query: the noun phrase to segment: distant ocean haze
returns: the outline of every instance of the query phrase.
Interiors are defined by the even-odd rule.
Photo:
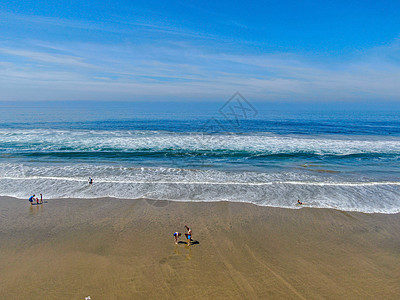
[[[249,202],[257,205],[296,208],[298,198],[305,206],[334,208],[342,210],[385,213],[400,213],[400,114],[397,110],[321,109],[308,110],[304,107],[274,107],[269,110],[267,105],[255,106],[259,113],[254,117],[242,117],[234,122],[219,112],[216,104],[189,108],[186,104],[175,105],[176,110],[164,103],[164,110],[153,111],[144,104],[86,103],[46,105],[46,103],[26,105],[0,105],[0,114],[6,117],[0,121],[0,195],[26,198],[33,193],[42,193],[48,198],[94,198],[106,196],[133,199],[143,197],[160,200],[193,201],[226,201]],[[87,180],[90,175],[94,180],[94,185],[88,185]],[[212,121],[218,126],[208,126]]]

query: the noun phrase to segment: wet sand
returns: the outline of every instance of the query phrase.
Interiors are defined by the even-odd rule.
[[[0,299],[82,299],[90,295],[92,299],[247,299],[400,299],[400,215],[365,214],[323,209],[304,208],[296,210],[260,207],[249,204],[221,202],[217,203],[188,203],[146,200],[88,199],[50,200],[43,205],[30,207],[29,201],[0,197]],[[185,223],[193,229],[193,239],[198,242],[190,246],[181,243],[175,246],[172,234],[176,231],[183,232]]]

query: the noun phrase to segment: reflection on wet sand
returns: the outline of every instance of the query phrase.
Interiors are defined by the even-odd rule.
[[[175,244],[174,253],[177,256],[181,256],[185,258],[185,260],[189,260],[192,259],[192,247],[186,243],[182,242]],[[183,248],[183,252],[182,250]]]
[[[29,205],[29,212],[31,215],[35,215],[39,213],[43,212],[43,205],[39,204],[35,204],[33,205]]]

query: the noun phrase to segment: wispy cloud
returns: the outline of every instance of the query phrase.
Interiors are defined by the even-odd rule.
[[[93,58],[91,48],[100,48],[93,45],[86,45],[86,55],[83,45],[79,56],[59,55],[55,56],[25,50],[9,49],[0,51],[9,55],[23,56],[32,61],[47,63],[45,71],[38,67],[9,63],[0,65],[2,69],[0,83],[2,90],[2,100],[20,99],[20,87],[60,91],[45,99],[79,99],[80,95],[85,95],[83,99],[135,99],[142,97],[187,99],[188,98],[213,98],[224,97],[232,91],[238,90],[255,99],[265,100],[284,99],[315,100],[356,99],[395,99],[400,93],[400,66],[387,61],[385,57],[377,57],[372,50],[370,56],[366,55],[333,65],[310,61],[310,57],[304,58],[294,55],[269,55],[251,56],[205,53],[192,48],[169,49],[157,48],[158,56],[146,55],[136,52],[134,47],[105,47]],[[73,71],[60,68],[63,63],[67,65],[76,65],[78,69]]]
[[[62,55],[52,54],[44,52],[38,52],[18,49],[0,48],[0,53],[1,53],[13,56],[18,56],[22,57],[31,61],[39,62],[43,62],[53,64],[69,65],[81,67],[93,67],[89,64],[84,62],[84,58],[68,55]]]
[[[0,100],[111,100],[164,99],[185,100],[194,98],[209,99],[225,98],[233,92],[238,90],[254,100],[333,100],[382,99],[399,100],[400,90],[400,44],[398,39],[390,44],[339,59],[325,59],[312,54],[265,52],[257,55],[216,45],[222,38],[208,34],[201,35],[202,40],[198,39],[199,33],[186,28],[178,28],[167,23],[157,22],[142,19],[134,20],[122,20],[109,22],[103,26],[93,22],[33,16],[13,15],[13,17],[27,23],[34,22],[50,26],[59,26],[124,34],[134,32],[131,26],[157,33],[157,38],[150,40],[142,39],[135,42],[131,39],[127,41],[90,41],[74,40],[55,43],[51,40],[29,39],[23,43],[2,41],[0,47]],[[222,18],[220,22],[245,29],[245,25]],[[179,36],[178,40],[170,36]],[[197,38],[188,40],[188,36]]]
[[[64,27],[62,28],[78,29],[86,31],[95,31],[116,34],[138,34],[138,30],[146,31],[169,36],[170,37],[176,36],[182,38],[189,37],[198,39],[221,40],[221,37],[208,33],[198,31],[183,27],[178,27],[168,22],[166,16],[161,16],[158,18],[152,18],[148,19],[143,17],[138,16],[129,19],[120,17],[116,18],[110,18],[101,22],[97,22],[88,20],[74,19],[69,19],[54,17],[31,15],[25,15],[13,13],[4,13],[0,12],[0,18],[15,22],[19,22],[29,24],[35,24],[39,26]]]

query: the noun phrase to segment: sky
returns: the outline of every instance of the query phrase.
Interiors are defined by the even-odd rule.
[[[25,0],[25,1],[0,1],[0,101],[66,101],[70,100],[121,101],[213,101],[228,98],[237,91],[249,99],[256,101],[293,101],[300,102],[357,101],[389,101],[400,102],[400,1],[235,1],[176,0],[164,1],[57,1]]]

